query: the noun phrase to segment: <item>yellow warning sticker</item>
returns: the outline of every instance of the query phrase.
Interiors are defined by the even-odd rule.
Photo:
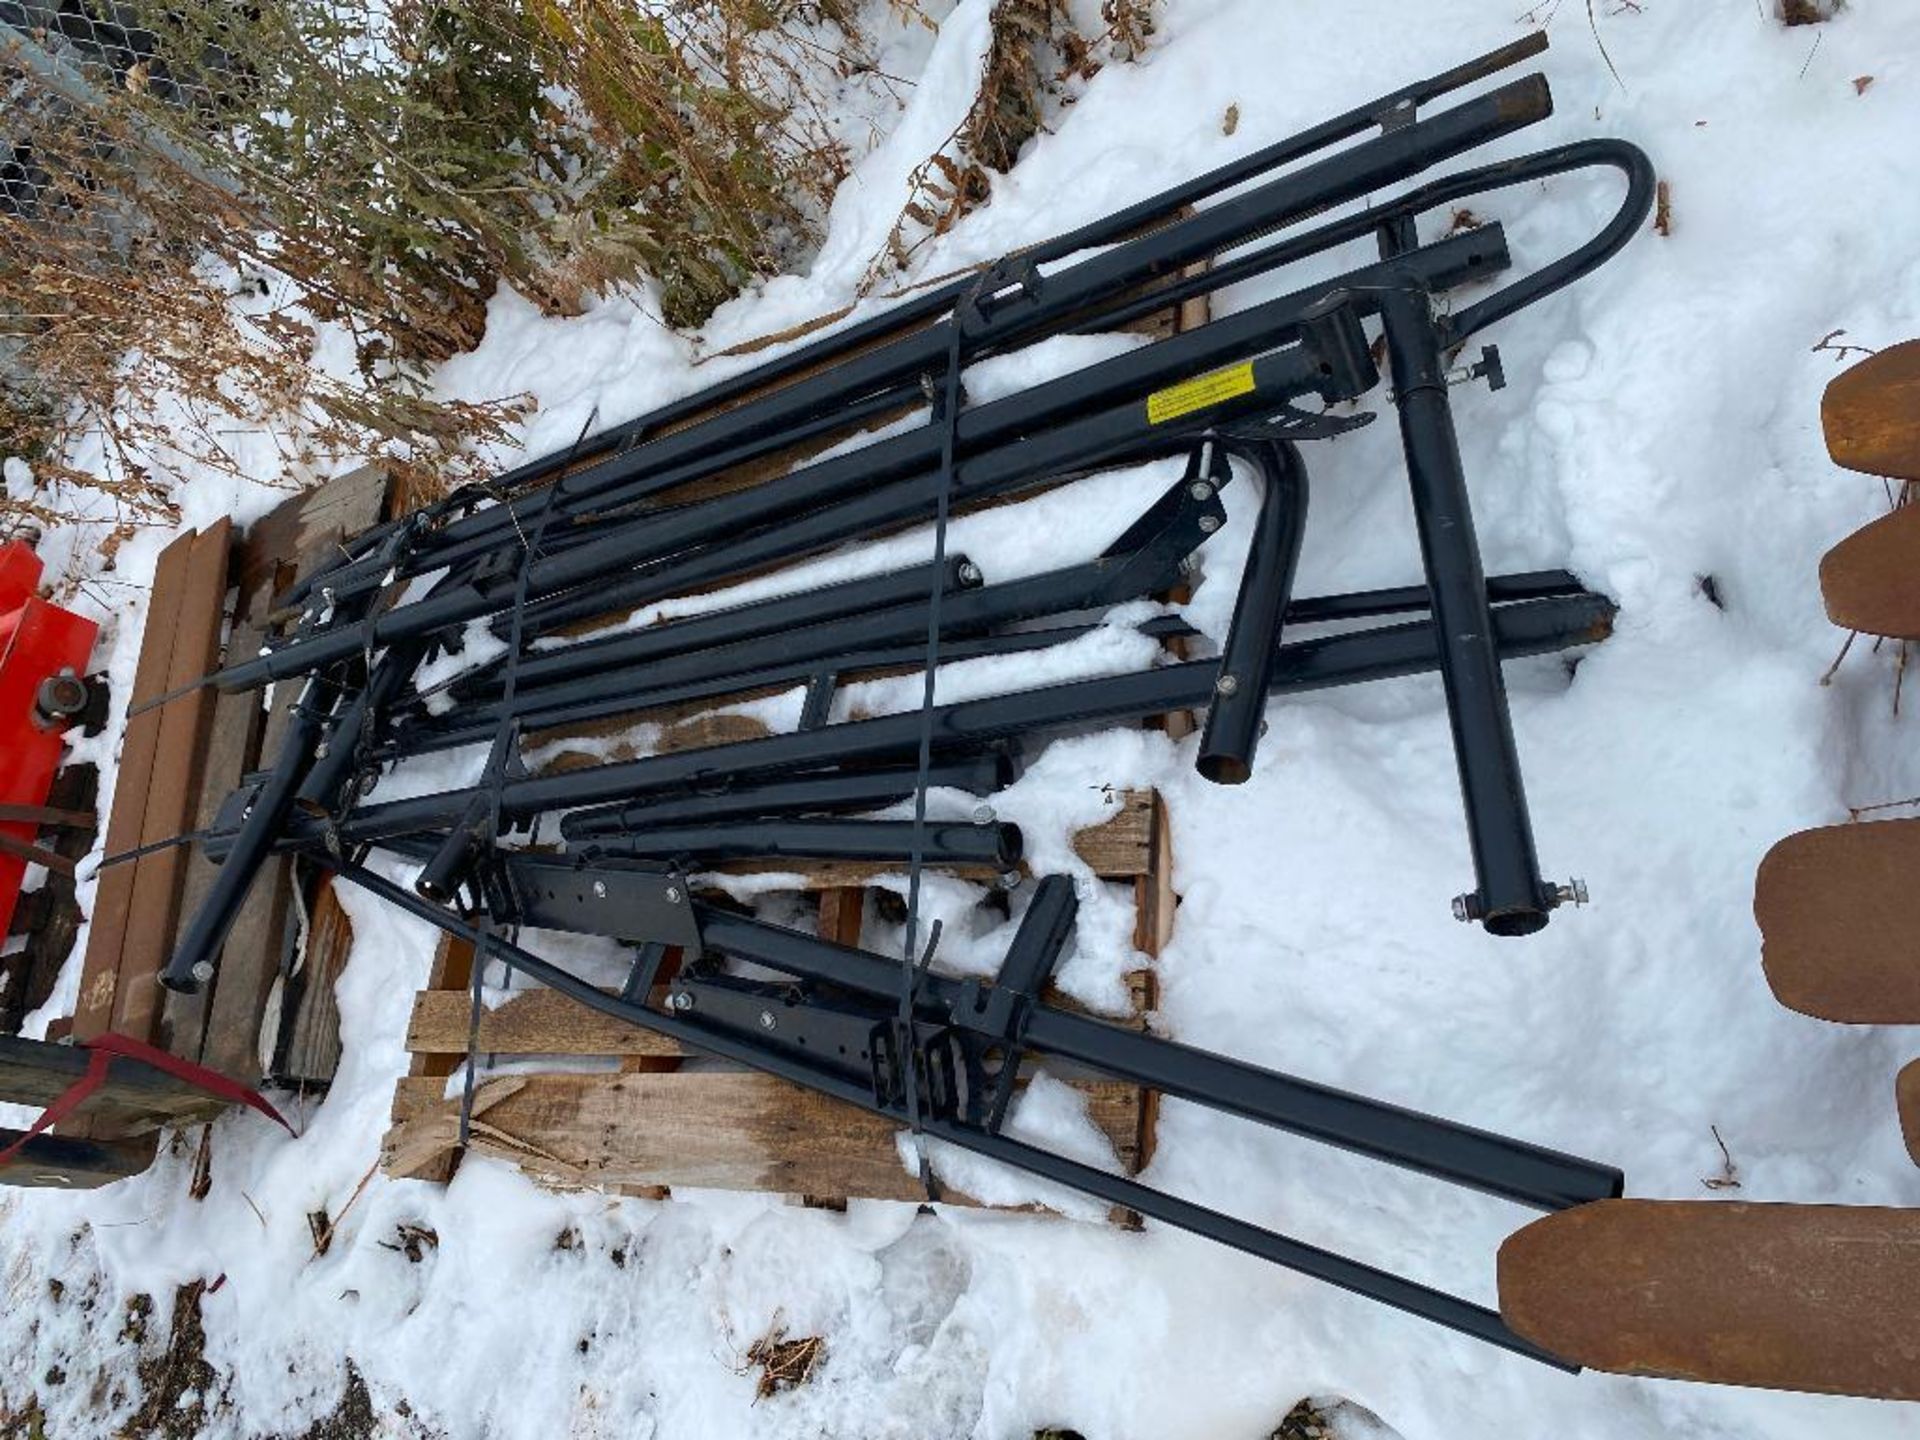
[[[1256,387],[1252,362],[1249,362],[1205,374],[1151,394],[1147,401],[1147,416],[1149,424],[1158,425],[1254,391]]]

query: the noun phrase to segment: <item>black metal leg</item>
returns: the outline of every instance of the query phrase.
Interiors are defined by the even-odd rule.
[[[1380,304],[1412,497],[1440,646],[1440,661],[1478,888],[1456,902],[1456,913],[1501,936],[1527,935],[1544,927],[1558,894],[1540,876],[1484,577],[1447,390],[1445,360],[1428,293],[1416,286],[1383,293]]]
[[[1238,785],[1249,779],[1264,717],[1271,671],[1280,641],[1281,622],[1288,609],[1306,518],[1308,495],[1306,472],[1294,445],[1269,441],[1229,449],[1254,462],[1262,477],[1264,493],[1230,628],[1223,651],[1196,763],[1201,776],[1216,784]]]

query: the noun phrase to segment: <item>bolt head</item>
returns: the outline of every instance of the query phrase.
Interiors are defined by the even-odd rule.
[[[1222,674],[1217,679],[1214,686],[1216,693],[1224,697],[1229,697],[1237,693],[1239,682],[1236,676],[1229,674]]]
[[[1190,483],[1189,494],[1192,499],[1199,502],[1204,502],[1210,500],[1214,493],[1213,483],[1203,480]]]
[[[1565,884],[1556,887],[1556,901],[1560,904],[1570,904],[1576,907],[1585,906],[1589,901],[1589,894],[1585,881],[1576,877]]]
[[[687,1011],[694,1007],[694,998],[691,993],[684,991],[675,991],[669,997],[670,1008],[676,1011]]]
[[[996,812],[991,805],[982,803],[974,807],[970,817],[973,824],[983,826],[993,824],[997,817]]]
[[[1018,888],[1023,879],[1022,872],[1016,869],[1010,869],[1001,873],[999,877],[999,884],[1002,889],[1011,890]]]
[[[1198,528],[1204,534],[1211,534],[1217,532],[1222,524],[1219,517],[1211,515],[1199,517]]]
[[[982,572],[976,564],[970,561],[966,561],[959,567],[958,575],[962,583],[969,585],[978,584],[982,578]]]
[[[593,896],[598,899],[605,899],[608,894],[608,888],[604,881],[594,880],[591,887]]]
[[[1452,899],[1452,912],[1455,919],[1461,922],[1470,922],[1472,918],[1471,908],[1469,897],[1465,895],[1458,895]]]
[[[190,972],[193,979],[202,984],[208,983],[214,978],[215,968],[211,961],[201,960],[192,966]]]
[[[682,899],[682,892],[679,887],[670,885],[663,890],[663,900],[669,904],[679,904]]]
[[[777,1027],[777,1020],[773,1012],[764,1009],[759,1016],[759,1023],[762,1029],[773,1032]]]

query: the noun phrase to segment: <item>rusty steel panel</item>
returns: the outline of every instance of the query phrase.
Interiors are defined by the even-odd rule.
[[[1920,820],[1889,820],[1818,828],[1793,834],[1776,843],[1762,861],[1756,877],[1754,912],[1763,937],[1762,962],[1768,983],[1781,1003],[1798,1012],[1833,1021],[1869,1024],[1920,1023],[1920,862]]]
[[[1920,341],[1909,341],[1891,347],[1848,369],[1829,384],[1822,399],[1821,418],[1829,454],[1837,464],[1854,471],[1906,480],[1920,480]]]
[[[1908,640],[1920,639],[1920,505],[1903,505],[1851,534],[1828,551],[1820,563],[1820,584],[1828,616],[1835,624],[1851,630]]]
[[[1591,1203],[1551,1215],[1508,1237],[1498,1256],[1500,1313],[1515,1332],[1571,1361],[1616,1373],[1887,1399],[1920,1400],[1920,1211],[1879,1208],[1700,1201],[1615,1200]]]

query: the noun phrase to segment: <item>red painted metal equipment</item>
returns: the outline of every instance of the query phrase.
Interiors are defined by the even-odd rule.
[[[58,818],[43,812],[63,749],[63,733],[86,706],[87,690],[84,680],[98,628],[95,623],[38,597],[42,568],[38,556],[23,542],[0,545],[0,936],[7,932],[28,864],[40,854],[33,845],[42,820]]]

